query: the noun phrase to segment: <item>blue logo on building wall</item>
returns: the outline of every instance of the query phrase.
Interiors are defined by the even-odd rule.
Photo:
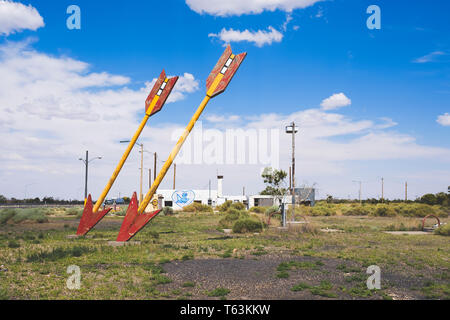
[[[172,195],[172,199],[174,203],[180,207],[183,207],[190,204],[194,201],[195,197],[195,195],[194,191],[190,190],[188,191],[175,191]]]

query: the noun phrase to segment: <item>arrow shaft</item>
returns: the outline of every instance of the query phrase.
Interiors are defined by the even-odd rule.
[[[132,138],[125,151],[117,166],[108,182],[94,206],[93,211],[94,213],[97,212],[107,195],[115,181],[121,170],[131,151],[136,143],[152,112],[160,96],[155,96],[150,105],[148,109],[137,130]]]
[[[147,193],[144,199],[140,205],[138,211],[139,214],[142,214],[145,210],[155,193],[163,179],[173,162],[175,158],[179,152],[183,144],[191,131],[211,98],[209,95],[206,95],[202,102],[199,106],[197,110],[191,119],[185,130],[175,146],[172,150],[167,160],[164,164],[161,170],[152,185],[150,189]],[[210,91],[214,93],[214,90]]]

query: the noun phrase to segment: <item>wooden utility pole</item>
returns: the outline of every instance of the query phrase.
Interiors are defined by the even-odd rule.
[[[381,196],[381,202],[384,202],[384,179],[382,176],[381,181],[382,185]]]
[[[406,203],[408,198],[407,193],[407,182],[405,182],[405,201]]]
[[[148,173],[149,181],[149,189],[151,186],[151,169],[149,169],[149,175]]]
[[[176,163],[174,163],[174,167],[173,180],[173,188],[175,191],[176,187]]]
[[[154,156],[154,178],[152,179],[156,180],[156,175],[157,159],[157,154],[155,151]]]
[[[291,178],[292,180],[291,175],[291,167],[289,167],[289,190],[291,190],[292,186],[292,181]]]

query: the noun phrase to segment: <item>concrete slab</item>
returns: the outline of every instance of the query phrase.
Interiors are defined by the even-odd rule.
[[[392,234],[397,235],[428,235],[432,234],[431,232],[417,231],[384,231],[384,233]]]
[[[139,241],[129,241],[125,242],[113,241],[108,241],[108,245],[115,247],[121,246],[134,245],[139,245],[142,243]]]
[[[81,236],[79,235],[74,234],[70,235],[67,235],[66,238],[69,239],[75,239],[84,237],[85,238],[91,238],[94,236],[90,235]]]
[[[328,233],[339,232],[344,232],[343,230],[335,229],[331,229],[327,228],[325,229],[320,229],[320,231]]]

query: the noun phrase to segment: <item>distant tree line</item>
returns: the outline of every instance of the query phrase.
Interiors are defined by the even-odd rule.
[[[408,200],[407,203],[422,203],[430,205],[450,206],[450,195],[443,192],[438,193],[434,194],[429,193],[422,196],[414,200]],[[367,204],[390,203],[401,203],[406,201],[405,200],[400,199],[395,199],[391,200],[385,199],[381,200],[381,199],[370,198],[360,201],[364,204],[367,203]],[[329,203],[351,203],[360,202],[356,199],[352,200],[346,199],[338,199],[334,198],[330,195],[328,195],[325,201]]]
[[[2,195],[0,195],[0,205],[23,205],[30,204],[35,205],[56,204],[65,205],[69,205],[74,204],[72,205],[84,204],[84,200],[68,200],[56,199],[52,197],[44,197],[41,199],[37,197],[35,198],[24,199],[8,198]]]

